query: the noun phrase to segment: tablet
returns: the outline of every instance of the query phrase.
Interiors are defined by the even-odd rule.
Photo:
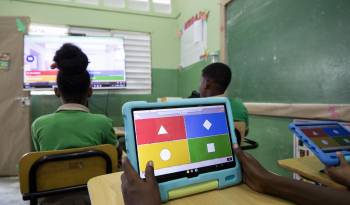
[[[229,186],[240,182],[241,176],[238,162],[233,153],[232,144],[236,142],[233,126],[233,122],[230,105],[226,98],[207,98],[203,99],[189,99],[172,101],[163,103],[129,102],[123,106],[124,121],[126,128],[126,145],[128,157],[131,163],[141,178],[145,178],[145,173],[146,163],[151,160],[154,162],[155,177],[160,185],[160,189],[163,202],[168,199],[167,193],[172,189],[176,189],[198,183],[215,180],[218,182],[217,188]]]
[[[342,124],[335,122],[327,122],[323,123],[292,123],[288,126],[295,134],[325,165],[339,165],[339,160],[336,155],[336,151],[342,151],[344,155],[348,162],[349,161],[350,153],[350,134],[349,130],[345,128]]]

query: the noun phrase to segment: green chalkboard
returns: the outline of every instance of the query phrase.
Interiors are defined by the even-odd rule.
[[[350,103],[350,0],[234,0],[227,6],[226,39],[228,63],[233,71],[233,80],[230,86],[230,95],[240,96],[244,101],[257,102],[313,103]]]

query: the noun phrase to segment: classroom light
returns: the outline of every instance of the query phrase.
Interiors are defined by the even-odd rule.
[[[64,36],[68,35],[68,27],[66,26],[57,26],[41,24],[30,24],[29,26],[29,30],[28,34],[31,35],[45,35],[60,36]]]

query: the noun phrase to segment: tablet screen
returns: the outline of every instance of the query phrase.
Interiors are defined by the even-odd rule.
[[[340,125],[338,124],[330,124],[328,125],[316,125],[318,126],[313,125],[300,127],[300,130],[319,147],[322,151],[327,152],[332,152],[344,150],[350,150],[350,132]]]
[[[192,177],[202,173],[220,170],[235,166],[235,161],[233,155],[231,137],[225,106],[223,103],[218,105],[207,105],[191,107],[182,107],[154,109],[134,109],[133,112],[134,129],[136,138],[136,147],[138,159],[138,169],[141,178],[145,178],[145,171],[146,163],[151,159],[154,163],[155,174],[159,182],[185,177]]]

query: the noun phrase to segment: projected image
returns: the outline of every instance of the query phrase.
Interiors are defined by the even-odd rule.
[[[56,51],[65,43],[72,43],[81,48],[88,57],[90,62],[88,66],[88,70],[91,76],[92,82],[92,87],[96,89],[113,89],[126,87],[125,70],[125,54],[124,50],[123,39],[112,37],[89,37],[65,36],[61,37],[41,36],[25,36],[24,49],[24,89],[52,89],[56,84],[56,77],[58,70],[53,70],[49,67],[53,62],[53,58]]]

